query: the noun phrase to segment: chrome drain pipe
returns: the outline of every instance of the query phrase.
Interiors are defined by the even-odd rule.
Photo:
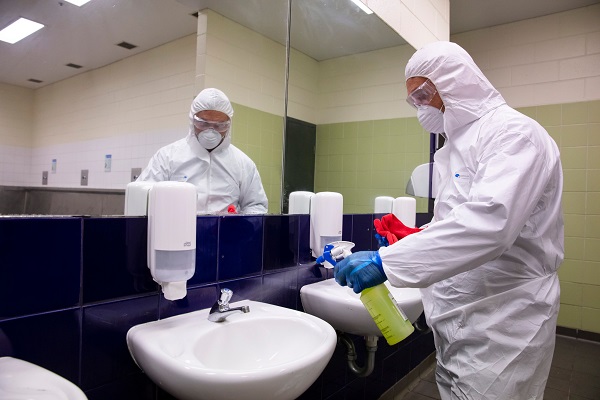
[[[375,358],[375,353],[377,350],[377,342],[380,337],[374,336],[368,336],[364,337],[365,340],[366,352],[367,350],[365,363],[363,367],[358,366],[356,362],[357,358],[356,349],[353,341],[343,332],[337,331],[338,343],[343,343],[346,347],[347,351],[346,356],[348,366],[353,373],[359,377],[365,377],[371,374],[374,370]]]

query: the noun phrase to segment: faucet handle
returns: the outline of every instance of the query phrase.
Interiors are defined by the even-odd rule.
[[[228,306],[230,300],[231,300],[233,293],[233,291],[227,288],[222,288],[221,291],[220,297],[217,303],[221,306]]]

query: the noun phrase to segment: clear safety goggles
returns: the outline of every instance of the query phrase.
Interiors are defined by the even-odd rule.
[[[193,119],[193,123],[196,128],[201,131],[209,129],[213,129],[219,132],[223,132],[230,128],[231,120],[225,121],[223,122],[207,121],[194,115]]]
[[[438,92],[432,82],[428,79],[420,85],[408,95],[406,100],[408,104],[417,109],[420,106],[429,105],[435,95]]]

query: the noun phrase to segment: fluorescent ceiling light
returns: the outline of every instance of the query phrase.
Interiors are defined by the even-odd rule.
[[[8,43],[13,44],[19,41],[35,32],[45,26],[41,24],[24,18],[20,18],[10,25],[0,31],[0,40]]]
[[[64,0],[66,1],[77,6],[81,6],[85,4],[91,0]]]
[[[367,14],[371,14],[374,12],[368,8],[361,0],[350,0],[356,5],[363,11]]]

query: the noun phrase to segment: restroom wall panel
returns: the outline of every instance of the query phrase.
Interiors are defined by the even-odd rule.
[[[14,146],[27,147],[31,146],[33,130],[33,104],[34,90],[3,83],[0,83],[0,149],[3,146]]]
[[[58,374],[74,383],[79,384],[80,337],[81,333],[80,317],[81,311],[75,308],[12,319],[0,322],[0,357],[9,356],[24,360],[40,366]],[[61,286],[57,285],[54,290],[59,291]],[[14,281],[4,281],[14,285]],[[43,297],[38,300],[43,303]]]
[[[294,266],[298,264],[298,247],[299,243],[298,232],[298,215],[280,216],[273,215],[265,218],[264,224],[263,267],[264,271],[276,270],[282,268]]]
[[[126,376],[138,373],[139,369],[131,357],[127,348],[126,337],[127,331],[133,326],[158,319],[158,295],[152,295],[143,297],[83,307],[83,321],[81,329],[82,339],[81,362],[81,381],[80,386],[84,391],[107,384]]]
[[[183,299],[173,301],[167,300],[162,296],[160,296],[159,309],[159,320],[173,316],[204,309],[212,307],[212,306],[219,297],[219,287],[215,284],[208,285],[199,287],[189,288],[186,295]]]
[[[263,253],[263,216],[229,216],[220,218],[219,237],[218,268],[218,279],[221,281],[234,279],[250,275],[255,275],[260,273],[262,269]]]
[[[81,221],[76,218],[17,218],[0,219],[0,275],[5,283],[0,291],[0,320],[18,316],[77,306],[79,302],[81,255]]]
[[[263,275],[263,287],[268,289],[263,292],[263,301],[270,304],[275,304],[284,307],[297,310],[301,307],[298,298],[298,276],[299,272],[298,268],[289,268],[285,270]]]
[[[218,224],[219,218],[214,216],[200,216],[197,218],[196,233],[196,268],[193,276],[188,282],[188,286],[194,286],[216,281],[217,263]]]
[[[126,399],[153,400],[158,399],[163,400],[178,400],[172,397],[160,397],[156,398],[155,394],[157,390],[156,386],[142,371],[129,375],[118,380],[87,391],[85,393],[88,400]]]
[[[142,217],[132,218],[91,218],[83,220],[83,283],[82,292],[84,304],[122,297],[153,293],[157,293],[157,286],[151,276],[147,263],[147,219]]]

